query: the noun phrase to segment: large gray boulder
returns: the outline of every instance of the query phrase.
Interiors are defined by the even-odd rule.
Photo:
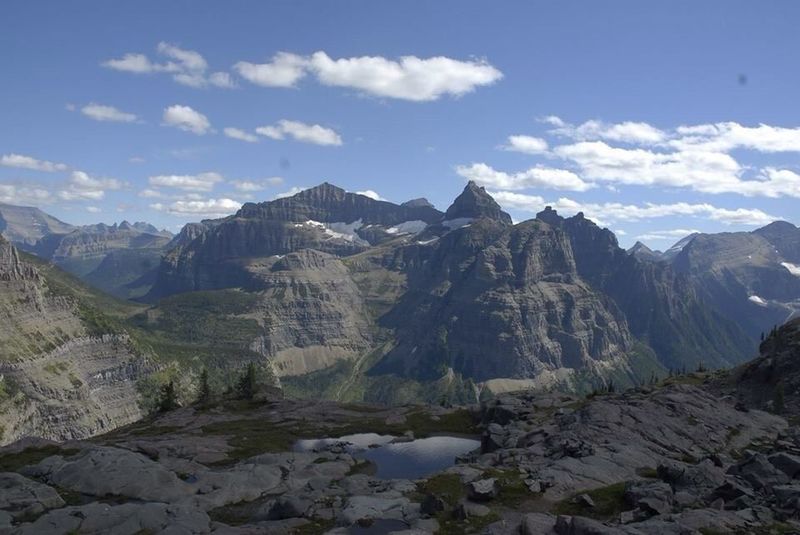
[[[40,517],[34,522],[21,525],[13,531],[14,535],[64,535],[76,533],[87,535],[113,534],[118,535],[134,535],[144,533],[158,533],[166,535],[189,535],[211,533],[211,521],[205,512],[187,507],[160,503],[130,503],[114,506],[96,502],[78,507],[70,507],[54,510]]]
[[[62,507],[65,502],[55,489],[15,473],[0,473],[0,509],[14,517],[19,517],[43,513],[45,510]]]
[[[69,459],[58,456],[49,457],[37,465],[23,469],[24,474],[43,479],[47,483],[92,496],[103,497],[108,495],[121,496],[147,501],[154,501],[168,503],[176,502],[195,493],[195,489],[189,484],[179,479],[175,473],[166,469],[160,464],[140,454],[118,448],[98,446],[92,449],[88,449]]]

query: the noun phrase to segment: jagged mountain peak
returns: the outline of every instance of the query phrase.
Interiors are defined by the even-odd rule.
[[[433,204],[428,201],[428,199],[424,197],[412,199],[402,203],[401,206],[412,207],[424,207],[435,208]]]
[[[637,241],[632,247],[627,250],[628,254],[640,260],[651,261],[656,261],[660,260],[663,253],[660,251],[655,251],[640,241]]]
[[[546,206],[544,210],[536,214],[536,219],[537,219],[551,225],[555,226],[559,226],[564,220],[564,218],[558,214],[558,212],[550,206]]]
[[[763,234],[773,233],[796,232],[798,229],[798,227],[791,223],[783,220],[779,220],[771,223],[754,231],[754,233]]]
[[[499,221],[505,224],[512,225],[512,219],[486,191],[484,187],[479,186],[473,181],[470,180],[460,195],[456,198],[451,206],[447,210],[445,214],[445,220],[451,220],[463,218],[487,218]]]

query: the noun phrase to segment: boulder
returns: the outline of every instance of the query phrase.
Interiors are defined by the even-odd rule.
[[[35,522],[19,525],[14,535],[65,535],[73,533],[96,534],[112,533],[116,535],[134,535],[142,533],[156,533],[188,535],[209,533],[211,529],[211,521],[205,512],[188,507],[158,503],[130,503],[119,505],[110,505],[97,502],[77,507],[67,507],[51,511],[40,517]]]
[[[469,498],[475,501],[488,501],[493,499],[498,495],[500,490],[498,482],[496,478],[488,478],[475,481],[468,484],[468,492]]]
[[[800,456],[799,456],[784,452],[780,452],[769,456],[768,459],[771,464],[790,478],[794,479],[800,476]]]
[[[4,511],[15,517],[39,514],[49,509],[63,507],[65,503],[56,490],[44,484],[37,482],[15,473],[0,473],[0,510]]]
[[[49,457],[37,465],[23,469],[24,474],[43,479],[48,483],[89,495],[101,497],[109,495],[122,496],[148,501],[168,503],[176,502],[195,493],[195,489],[189,484],[179,479],[176,474],[166,469],[160,464],[140,454],[118,448],[98,446],[84,451],[68,459],[58,456]]]

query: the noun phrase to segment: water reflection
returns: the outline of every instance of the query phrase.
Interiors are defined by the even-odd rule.
[[[356,458],[372,461],[377,467],[376,477],[388,479],[402,478],[407,479],[416,479],[425,477],[453,465],[457,456],[472,451],[480,446],[480,441],[467,438],[447,436],[438,436],[399,442],[393,442],[397,437],[372,433],[363,433],[334,438],[311,439],[297,441],[294,446],[295,451],[320,451],[338,445]]]

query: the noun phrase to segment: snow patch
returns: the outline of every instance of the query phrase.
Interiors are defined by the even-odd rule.
[[[474,218],[463,217],[465,218],[457,218],[450,220],[446,220],[442,221],[442,225],[452,230],[469,226],[472,222]]]
[[[793,275],[800,277],[800,266],[787,262],[782,262],[781,265],[785,268]]]
[[[434,238],[427,240],[421,241],[417,241],[417,244],[422,245],[428,245],[435,242],[439,239],[438,237],[434,237]]]
[[[312,220],[308,220],[303,223],[295,223],[294,227],[310,226],[319,228],[332,239],[340,239],[362,245],[368,245],[368,242],[359,237],[356,231],[364,226],[361,218],[351,223],[337,222],[325,223]]]
[[[767,305],[767,301],[756,295],[752,295],[748,297],[748,300],[756,304],[761,306],[765,306]]]
[[[426,222],[419,220],[412,220],[403,222],[385,230],[389,234],[418,234],[428,227]]]

